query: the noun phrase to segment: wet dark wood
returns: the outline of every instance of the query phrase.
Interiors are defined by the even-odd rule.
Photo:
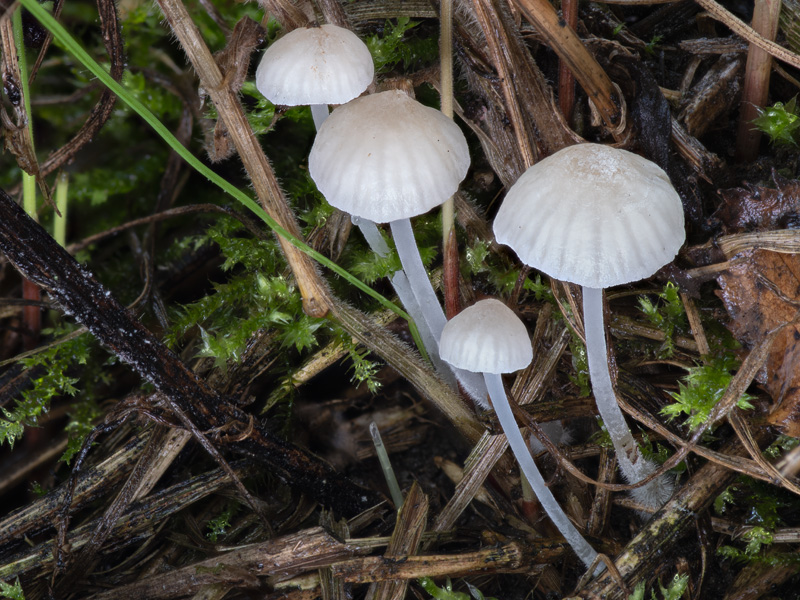
[[[202,430],[225,427],[229,438],[221,443],[235,452],[247,455],[267,466],[290,485],[344,515],[351,516],[379,501],[377,494],[359,487],[305,450],[281,439],[255,422],[251,428],[252,417],[221,396],[181,362],[179,358],[127,311],[105,287],[59,245],[4,192],[0,189],[0,250],[27,277],[47,290],[52,298],[116,355],[133,368],[190,417],[196,426]],[[241,439],[235,438],[237,432],[242,434]]]

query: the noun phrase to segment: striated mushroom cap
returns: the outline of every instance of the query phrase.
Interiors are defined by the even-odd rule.
[[[684,220],[682,203],[665,172],[654,163],[635,154],[603,145],[586,143],[565,148],[529,168],[509,190],[496,216],[493,227],[498,242],[510,246],[523,262],[555,278],[594,288],[603,288],[647,278],[674,258],[685,239]]]
[[[493,299],[484,299],[465,309],[446,323],[439,344],[440,358],[458,368],[477,373],[510,373],[526,367],[533,359],[531,343],[525,326],[515,313],[499,300]]]
[[[374,63],[367,47],[352,31],[334,25],[326,24],[320,27],[304,28],[293,30],[270,45],[264,53],[256,72],[256,85],[259,91],[274,104],[286,106],[346,103],[364,92],[374,78]]]
[[[440,112],[420,104],[401,91],[393,90],[358,98],[334,110],[319,130],[309,157],[309,171],[319,189],[331,205],[350,214],[382,223],[408,218],[424,213],[441,204],[456,192],[459,184],[466,175],[470,162],[466,139],[458,126]]]

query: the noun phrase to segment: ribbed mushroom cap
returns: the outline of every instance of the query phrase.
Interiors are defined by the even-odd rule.
[[[442,359],[455,367],[477,373],[490,373],[497,374],[514,372],[527,366],[533,359],[531,343],[525,326],[515,313],[504,304],[496,299],[484,299],[467,308],[447,322],[441,335],[439,351]]]
[[[681,200],[663,170],[653,163],[635,154],[603,145],[587,143],[571,146],[559,151],[528,169],[509,190],[495,219],[493,229],[498,242],[510,246],[523,262],[555,278],[594,288],[603,288],[646,278],[672,260],[685,240],[684,219]]]
[[[293,30],[272,44],[264,53],[256,72],[256,87],[273,104],[290,106],[320,104],[343,104],[358,96],[369,86],[374,76],[374,63],[366,45],[351,31],[334,25],[326,24],[320,27],[304,28]]]
[[[393,90],[358,98],[334,110],[317,133],[309,158],[310,175],[330,204],[348,213],[380,223],[413,217],[441,204],[456,192],[459,184],[466,175],[470,161],[466,139],[458,126],[440,112],[420,104],[401,91]]]

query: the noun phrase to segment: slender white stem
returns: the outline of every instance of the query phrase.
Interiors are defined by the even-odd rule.
[[[509,445],[531,487],[548,516],[574,550],[580,559],[587,567],[591,566],[597,556],[597,552],[589,545],[564,512],[547,486],[531,455],[527,445],[519,430],[507,399],[500,374],[484,373],[484,377],[495,412],[506,436]]]
[[[318,105],[310,105],[313,120],[317,131],[319,130],[323,123],[329,115],[329,108],[327,104],[320,104]]]
[[[620,469],[628,482],[633,483],[640,481],[655,471],[656,466],[642,456],[617,402],[608,366],[608,357],[605,333],[603,307],[603,289],[583,287],[583,305],[587,355],[590,377],[597,407],[614,447]],[[649,506],[658,507],[666,501],[671,493],[673,485],[670,477],[661,477],[646,485],[635,489],[632,493],[637,500]]]
[[[446,318],[420,257],[412,227],[409,219],[401,219],[390,223],[393,237],[400,260],[414,296],[423,316],[424,321],[436,341],[436,354],[438,357],[438,342],[446,322]],[[487,392],[483,382],[479,376],[473,373],[452,367],[453,372],[465,391],[483,408],[487,408],[486,396]]]
[[[603,309],[603,289],[583,287],[583,304],[587,357],[591,382],[598,410],[610,435],[621,467],[624,461],[636,462],[639,456],[638,448],[617,402],[608,366],[608,362]]]
[[[455,388],[456,380],[450,368],[439,356],[438,339],[434,337],[420,308],[404,271],[400,269],[389,277],[390,281],[402,304],[417,325],[423,344],[437,371],[445,380],[448,384]],[[374,221],[360,217],[352,216],[351,220],[360,230],[371,250],[380,256],[384,257],[388,255],[390,250]]]
[[[425,316],[426,321],[434,337],[438,340],[446,323],[446,318],[421,259],[409,218],[390,222],[392,234],[401,263],[410,283],[413,292]]]

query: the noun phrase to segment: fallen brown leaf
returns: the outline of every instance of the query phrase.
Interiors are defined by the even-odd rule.
[[[738,255],[734,265],[717,278],[721,289],[718,293],[731,317],[730,328],[737,340],[749,347],[761,340],[771,331],[793,320],[797,315],[798,302],[800,298],[800,254],[780,254],[763,250],[750,250]],[[800,326],[792,324],[779,333],[770,350],[766,365],[758,378],[774,401],[769,420],[787,434],[795,437],[800,436],[800,342]]]
[[[800,181],[785,179],[773,171],[772,176],[777,189],[768,188],[746,183],[745,187],[719,191],[724,202],[715,215],[719,220],[725,233],[735,233],[744,231],[784,229],[791,220],[796,219],[800,211]]]
[[[749,347],[755,345],[770,332],[796,319],[800,302],[800,255],[780,253],[763,250],[749,250],[736,255],[728,270],[718,277],[719,293],[731,318],[729,327],[738,341]],[[787,180],[773,174],[778,189],[770,189],[752,185],[742,188],[720,192],[725,202],[717,214],[725,230],[731,232],[746,230],[769,230],[784,227],[786,222],[797,214],[800,207],[800,182]],[[800,437],[800,325],[790,325],[777,335],[764,368],[758,378],[774,401],[769,420],[789,435]]]

